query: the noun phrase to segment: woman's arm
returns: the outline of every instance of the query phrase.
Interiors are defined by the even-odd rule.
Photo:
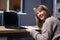
[[[41,29],[42,33],[41,31],[41,35],[38,31],[33,30],[29,31],[32,36],[37,40],[48,40],[51,36],[53,32],[53,30],[56,26],[57,25],[57,21],[53,18],[48,18],[43,25]]]
[[[47,40],[48,38],[48,33],[49,35],[47,28],[48,25],[46,21],[43,25],[42,30],[41,28],[42,32],[40,35],[40,32],[34,30],[28,29],[27,28],[28,33],[29,31],[30,33],[33,37],[34,38],[37,40]]]

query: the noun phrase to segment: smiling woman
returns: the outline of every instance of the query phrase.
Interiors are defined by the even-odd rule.
[[[55,37],[56,35],[55,34],[56,30],[59,30],[56,28],[60,27],[59,24],[60,26],[59,22],[60,22],[58,19],[51,15],[52,16],[49,16],[50,12],[49,14],[47,6],[43,5],[39,5],[36,9],[35,7],[34,10],[36,17],[37,20],[36,23],[37,21],[36,25],[41,29],[39,30],[33,30],[29,28],[25,30],[31,33],[30,34],[34,37],[32,38],[35,38],[35,40],[52,40],[54,35]],[[58,35],[58,33],[56,34]],[[58,36],[58,37],[59,37],[60,36]]]

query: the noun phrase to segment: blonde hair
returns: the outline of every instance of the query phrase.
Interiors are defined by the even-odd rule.
[[[48,13],[48,8],[44,5],[38,5],[40,6],[36,7],[36,10],[43,11],[41,10],[45,10],[47,14],[47,18],[49,14]],[[40,27],[41,28],[44,22],[41,20],[39,20],[36,16],[36,25]]]
[[[48,11],[49,13],[49,11],[47,7],[48,6],[42,5],[38,5],[40,6],[36,7],[36,10],[43,11],[41,10],[45,10],[47,14],[48,17],[49,15]]]

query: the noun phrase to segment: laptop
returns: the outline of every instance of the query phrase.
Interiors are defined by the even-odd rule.
[[[6,28],[10,28],[17,29],[18,27],[18,17],[17,13],[13,12],[9,12],[5,11],[4,14],[4,24]]]

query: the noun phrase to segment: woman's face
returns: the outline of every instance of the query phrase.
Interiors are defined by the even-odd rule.
[[[36,16],[41,20],[45,20],[47,15],[46,11],[45,10],[39,11],[37,10]]]

